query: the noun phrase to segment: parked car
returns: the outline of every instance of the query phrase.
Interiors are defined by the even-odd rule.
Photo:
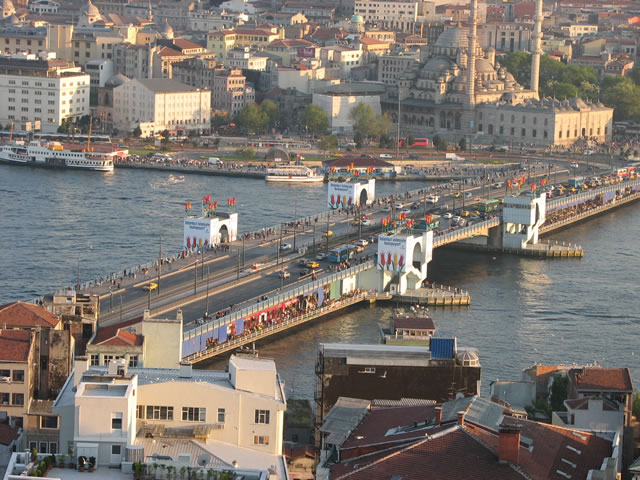
[[[453,215],[451,212],[447,212],[443,214],[443,218],[446,219],[452,219]]]
[[[389,154],[384,153],[379,155],[380,158],[391,159],[394,157],[390,154]]]
[[[371,225],[371,221],[368,219],[366,219],[361,222],[362,226],[369,226]]]

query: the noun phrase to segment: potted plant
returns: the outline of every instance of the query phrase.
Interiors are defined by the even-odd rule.
[[[36,449],[34,447],[31,451],[31,462],[35,462],[37,461],[38,453]]]
[[[133,467],[133,473],[134,479],[140,479],[142,476],[143,471],[141,462],[134,462]]]
[[[78,459],[78,469],[80,472],[84,472],[84,466],[85,460],[83,456],[79,456]]]
[[[94,472],[95,468],[96,460],[96,458],[92,456],[92,457],[89,458],[89,472]]]
[[[64,468],[66,464],[66,456],[67,455],[63,454],[59,456],[58,466],[61,468]]]

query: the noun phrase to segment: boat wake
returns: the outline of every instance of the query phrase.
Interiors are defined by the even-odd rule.
[[[170,187],[172,185],[184,182],[184,175],[176,175],[170,174],[168,178],[160,180],[155,181],[150,183],[151,188],[158,189],[166,187]]]

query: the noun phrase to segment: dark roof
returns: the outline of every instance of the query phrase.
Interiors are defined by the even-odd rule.
[[[633,387],[630,372],[628,368],[613,368],[591,367],[585,367],[581,369],[570,370],[570,374],[577,391],[589,390],[592,391],[610,391],[633,392]]]
[[[327,162],[327,166],[337,168],[346,167],[352,164],[357,168],[375,167],[382,168],[394,168],[393,164],[377,158],[371,157],[358,157],[344,156]]]
[[[433,320],[428,316],[412,317],[404,316],[394,317],[394,324],[396,329],[400,328],[407,329],[435,330],[435,326]]]
[[[590,400],[602,400],[603,404],[603,411],[619,411],[620,409],[619,404],[605,397],[591,397],[587,396],[582,398],[569,400],[565,400],[564,404],[568,409],[577,410],[588,410]]]
[[[8,446],[9,445],[20,437],[20,435],[17,430],[4,423],[0,423],[0,444]]]
[[[147,88],[156,93],[176,93],[188,91],[195,91],[200,90],[195,87],[187,85],[172,79],[162,78],[156,78],[152,79],[135,79]]]
[[[59,317],[40,306],[29,303],[19,301],[0,306],[0,325],[7,327],[31,328],[38,327],[54,328],[60,321]]]
[[[0,329],[0,361],[5,362],[28,362],[31,343],[31,332],[28,330],[12,330]]]

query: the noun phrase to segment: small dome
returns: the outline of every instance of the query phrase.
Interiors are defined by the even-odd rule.
[[[87,4],[81,9],[81,13],[82,13],[90,17],[100,16],[100,13],[98,9],[95,5],[92,4],[91,0],[88,0]]]
[[[2,3],[2,13],[3,17],[8,17],[13,14],[15,13],[15,7],[12,1],[10,0],[3,0]]]
[[[423,68],[423,70],[427,72],[442,73],[446,71],[451,69],[452,65],[450,60],[446,58],[440,57],[434,57],[427,62]]]
[[[444,31],[438,38],[435,45],[437,47],[460,48],[467,48],[468,44],[468,36],[469,32],[467,27],[453,27],[455,28],[450,28]]]
[[[170,24],[169,25],[168,20],[169,19],[165,18],[165,25],[163,26],[162,33],[163,37],[167,39],[172,39],[174,36],[174,31]]]
[[[121,74],[117,74],[115,75],[105,82],[105,87],[116,87],[121,85],[125,83],[130,80],[129,78]]]
[[[492,73],[495,71],[494,68],[488,60],[481,58],[476,58],[475,68],[477,73]]]
[[[464,366],[479,366],[479,359],[478,355],[474,352],[464,350],[466,351],[459,352],[456,356],[459,363]]]
[[[9,24],[14,24],[12,25],[18,24],[21,22],[15,14],[12,14],[7,20]]]
[[[364,23],[364,20],[362,16],[358,14],[354,14],[351,18],[351,22],[352,24],[359,23]]]

